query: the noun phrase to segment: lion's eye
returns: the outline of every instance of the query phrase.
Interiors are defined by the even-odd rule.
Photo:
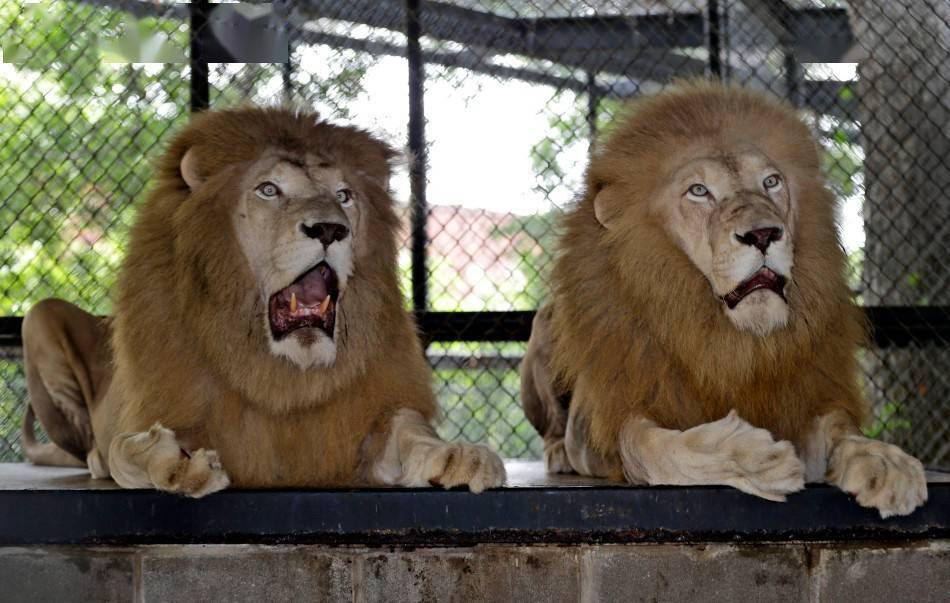
[[[256,194],[261,198],[267,200],[271,200],[277,197],[281,192],[280,188],[275,184],[269,181],[266,181],[257,186],[255,190]]]
[[[706,197],[709,195],[709,191],[707,187],[703,184],[695,183],[690,186],[688,190],[689,195],[696,197]]]
[[[781,177],[777,174],[772,174],[763,179],[763,185],[766,190],[777,189],[781,184]]]
[[[353,200],[352,191],[349,189],[344,188],[336,191],[336,196],[341,205],[345,207],[352,205],[352,198]]]

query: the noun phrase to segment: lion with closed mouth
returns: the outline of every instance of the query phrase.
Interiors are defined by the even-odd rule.
[[[781,500],[810,481],[826,480],[855,495],[859,504],[878,509],[882,516],[908,514],[928,499],[922,463],[894,446],[864,437],[859,430],[868,410],[859,388],[856,353],[865,336],[862,313],[852,302],[845,278],[846,259],[836,235],[834,198],[823,183],[817,146],[808,129],[791,108],[748,90],[690,81],[654,97],[634,102],[591,158],[583,196],[566,217],[552,279],[552,302],[537,313],[522,370],[522,398],[526,414],[545,439],[545,459],[549,470],[610,477],[640,484],[726,484],[770,500]]]
[[[438,408],[430,385],[430,371],[398,287],[396,271],[396,215],[388,188],[393,150],[360,129],[331,125],[312,114],[279,109],[246,108],[202,113],[177,135],[157,166],[156,185],[138,215],[118,280],[112,318],[102,320],[58,299],[41,302],[25,317],[22,335],[31,406],[24,427],[25,454],[36,463],[86,465],[98,477],[112,476],[121,486],[154,488],[198,497],[226,487],[327,486],[362,484],[467,486],[475,492],[502,484],[506,475],[500,458],[484,446],[441,441],[431,426]],[[34,412],[53,442],[39,445],[33,436]]]

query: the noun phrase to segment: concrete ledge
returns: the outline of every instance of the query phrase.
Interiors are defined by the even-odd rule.
[[[456,548],[384,549],[360,547],[225,545],[159,545],[125,548],[46,547],[0,548],[0,581],[4,586],[3,601],[17,601],[263,601],[304,600],[333,601],[519,601],[705,601],[806,602],[943,601],[950,590],[950,540],[898,547],[869,543],[844,547],[828,543],[740,544],[657,544],[542,546],[482,545]]]
[[[459,546],[486,543],[547,543],[861,541],[873,540],[910,542],[950,537],[950,482],[945,474],[931,474],[929,502],[910,516],[883,520],[875,512],[858,506],[848,495],[828,486],[811,486],[782,503],[767,502],[730,488],[628,487],[575,476],[546,476],[540,463],[508,462],[509,486],[475,496],[465,491],[430,489],[262,490],[228,490],[197,501],[153,491],[120,489],[109,480],[91,480],[84,471],[35,467],[24,464],[0,464],[0,545],[99,544],[329,544]]]

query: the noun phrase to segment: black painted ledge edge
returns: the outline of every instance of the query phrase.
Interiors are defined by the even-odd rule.
[[[318,490],[229,490],[198,500],[149,491],[109,490],[0,490],[0,546],[54,545],[225,544],[356,544],[369,545],[464,546],[482,543],[540,544],[587,544],[641,542],[700,542],[877,541],[904,542],[950,538],[950,483],[930,483],[928,503],[909,516],[882,520],[876,512],[862,508],[850,497],[832,487],[817,485],[790,496],[787,503],[774,503],[721,487],[558,487],[497,489],[474,495],[467,492],[424,489]]]

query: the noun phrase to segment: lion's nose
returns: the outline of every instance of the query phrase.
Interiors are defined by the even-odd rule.
[[[736,234],[735,236],[738,241],[746,245],[753,246],[760,250],[764,255],[771,243],[781,240],[783,233],[783,229],[776,227],[769,227],[751,230],[742,235]]]
[[[334,242],[344,239],[350,233],[344,224],[323,222],[310,225],[305,224],[301,224],[301,229],[306,236],[312,239],[319,239],[325,248]]]

